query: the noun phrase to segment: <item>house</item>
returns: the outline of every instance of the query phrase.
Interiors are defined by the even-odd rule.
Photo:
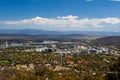
[[[74,65],[74,61],[67,61],[66,63],[69,65]]]
[[[80,54],[89,54],[89,50],[82,50],[81,49]]]

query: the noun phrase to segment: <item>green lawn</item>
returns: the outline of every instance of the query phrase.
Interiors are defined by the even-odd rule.
[[[12,61],[5,59],[1,60],[0,59],[0,63],[10,63]]]

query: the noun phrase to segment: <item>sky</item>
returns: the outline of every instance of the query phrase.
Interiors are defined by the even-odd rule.
[[[0,0],[0,29],[35,29],[54,30],[58,30],[67,31],[71,30],[84,31],[120,31],[120,0]]]

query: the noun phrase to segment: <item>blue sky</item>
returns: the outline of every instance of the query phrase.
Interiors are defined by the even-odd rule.
[[[0,29],[38,29],[57,30],[85,30],[89,31],[93,30],[116,31],[120,31],[120,0],[0,0]]]

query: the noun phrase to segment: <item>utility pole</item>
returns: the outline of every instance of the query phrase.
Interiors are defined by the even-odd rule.
[[[60,53],[61,59],[61,66],[63,63],[63,53]]]

